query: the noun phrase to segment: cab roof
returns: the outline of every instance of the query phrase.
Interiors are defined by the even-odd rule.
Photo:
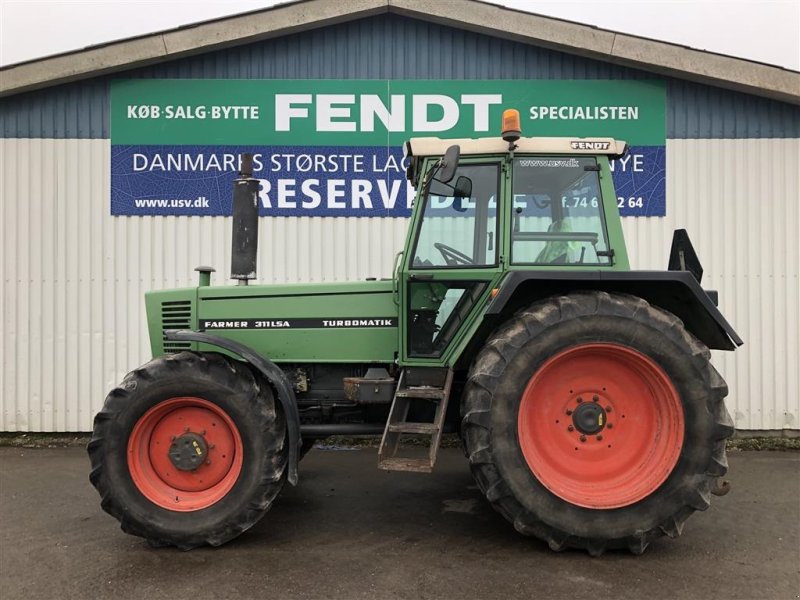
[[[611,157],[622,157],[628,148],[626,142],[604,137],[581,138],[577,137],[521,137],[515,142],[514,153],[554,154],[595,155],[607,155]],[[451,145],[459,145],[461,156],[508,153],[510,144],[499,137],[447,139],[432,137],[412,138],[405,143],[404,150],[408,157],[442,156]]]

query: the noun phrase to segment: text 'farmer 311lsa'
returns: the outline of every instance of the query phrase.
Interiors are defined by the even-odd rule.
[[[716,307],[716,294],[701,288],[702,269],[684,230],[675,231],[668,271],[630,271],[609,161],[626,153],[626,143],[608,138],[523,138],[516,110],[503,113],[503,138],[407,141],[408,177],[418,189],[407,239],[389,280],[323,284],[210,286],[210,269],[201,267],[198,287],[147,293],[146,305],[153,360],[131,372],[107,397],[89,445],[92,482],[102,497],[102,507],[120,521],[123,530],[157,544],[185,549],[228,542],[255,524],[266,512],[286,482],[298,484],[298,462],[317,439],[336,434],[383,433],[377,463],[384,470],[432,472],[443,432],[460,434],[474,478],[490,503],[521,533],[545,540],[552,549],[582,548],[594,555],[620,547],[640,554],[656,537],[679,535],[690,513],[708,508],[711,494],[728,490],[717,480],[727,472],[725,441],[734,430],[723,401],[728,387],[709,361],[710,349],[731,350],[743,343]],[[246,156],[234,186],[233,276],[242,285],[255,278],[259,185]],[[422,456],[402,444],[403,436],[423,437],[431,442]]]

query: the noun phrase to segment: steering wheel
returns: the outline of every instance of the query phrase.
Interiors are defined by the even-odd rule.
[[[448,266],[459,265],[470,265],[474,264],[473,259],[461,252],[443,243],[436,242],[433,245],[441,254]]]

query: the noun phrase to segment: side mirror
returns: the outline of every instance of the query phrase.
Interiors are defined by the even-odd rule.
[[[453,209],[459,212],[466,212],[468,207],[465,204],[465,200],[468,200],[472,194],[472,182],[470,178],[463,176],[459,176],[456,180],[455,184],[453,187]]]
[[[455,198],[470,198],[472,194],[472,183],[471,179],[465,176],[459,176],[456,180],[455,184],[453,187],[453,194]]]
[[[436,175],[436,179],[443,183],[449,183],[453,178],[458,166],[460,151],[460,147],[457,145],[452,145],[447,150],[441,161],[439,170]]]

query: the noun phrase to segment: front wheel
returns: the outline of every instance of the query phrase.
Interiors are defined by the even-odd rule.
[[[521,312],[496,331],[473,362],[462,402],[462,429],[474,477],[494,507],[522,533],[546,540],[552,549],[583,548],[595,556],[610,548],[627,548],[639,554],[660,535],[677,536],[691,512],[708,508],[712,482],[726,472],[725,439],[734,432],[723,401],[728,387],[710,363],[708,349],[687,332],[678,318],[633,296],[585,291],[542,301]]]
[[[254,525],[266,512],[284,484],[288,450],[285,419],[268,386],[255,377],[249,366],[218,354],[185,352],[155,359],[126,376],[121,385],[110,392],[95,420],[93,436],[88,448],[92,466],[90,480],[101,495],[103,509],[119,520],[124,532],[143,537],[156,546],[173,545],[185,550],[204,544],[221,545]]]

